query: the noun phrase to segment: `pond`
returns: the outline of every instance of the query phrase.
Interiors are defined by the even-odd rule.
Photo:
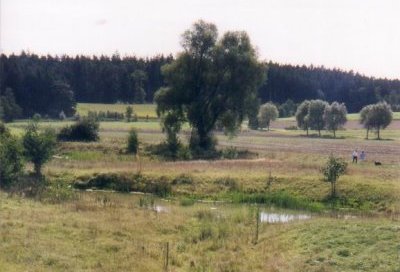
[[[282,212],[283,213],[269,212],[265,212],[265,211],[260,213],[260,221],[266,223],[287,223],[291,221],[304,220],[306,220],[311,219],[311,215],[305,214],[290,214]]]

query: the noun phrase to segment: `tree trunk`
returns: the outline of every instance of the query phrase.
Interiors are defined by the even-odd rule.
[[[368,140],[369,136],[369,127],[367,127],[366,139]]]
[[[307,136],[309,136],[309,130],[307,126],[306,133],[307,131]]]
[[[335,132],[337,131],[333,130],[334,138],[336,138],[336,133]]]
[[[319,137],[321,137],[321,133],[319,128],[318,131]]]
[[[336,183],[335,182],[331,182],[331,196],[333,199],[336,195]]]
[[[377,132],[378,140],[380,140],[380,129],[378,126]]]
[[[42,173],[41,175],[41,164],[35,163],[34,166],[34,170],[35,174],[37,177],[41,177]]]

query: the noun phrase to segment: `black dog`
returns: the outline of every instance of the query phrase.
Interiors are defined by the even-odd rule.
[[[376,161],[374,162],[375,166],[379,166],[383,164],[380,162]]]

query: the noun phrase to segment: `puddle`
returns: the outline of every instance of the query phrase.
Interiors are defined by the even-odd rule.
[[[260,220],[261,222],[270,223],[287,223],[291,221],[300,220],[306,220],[311,219],[311,215],[301,214],[291,214],[277,213],[261,212],[260,216]]]

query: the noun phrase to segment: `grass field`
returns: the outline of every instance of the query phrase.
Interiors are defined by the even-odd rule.
[[[94,193],[81,193],[76,200],[59,204],[47,204],[15,197],[9,198],[2,194],[0,198],[0,213],[2,217],[0,232],[0,271],[162,271],[165,266],[166,245],[168,241],[168,271],[399,271],[399,221],[384,218],[378,219],[365,217],[331,218],[322,214],[312,214],[309,220],[270,224],[260,223],[257,243],[255,242],[256,228],[255,208],[251,206],[242,206],[223,204],[196,204],[189,206],[155,200],[154,204],[146,205],[146,196],[140,196]],[[286,212],[281,210],[272,210],[265,208],[267,212]]]
[[[168,202],[152,196],[115,193],[76,192],[67,200],[52,204],[51,197],[37,200],[0,193],[0,271],[162,271],[165,264],[166,241],[169,243],[169,271],[400,271],[400,129],[396,123],[382,132],[383,141],[364,140],[365,130],[352,126],[337,132],[338,139],[331,138],[331,133],[323,132],[323,138],[305,137],[305,131],[284,129],[292,120],[279,120],[272,125],[272,131],[250,131],[245,126],[233,140],[218,132],[219,149],[232,147],[253,152],[253,157],[246,159],[202,161],[166,161],[145,152],[145,146],[163,141],[164,136],[156,119],[145,122],[100,122],[100,141],[93,143],[61,143],[54,158],[43,170],[54,186],[60,182],[69,184],[87,177],[110,173],[130,178],[140,169],[141,175],[149,181],[165,180],[172,186]],[[281,205],[303,211],[280,210],[275,207],[274,212],[311,214],[310,220],[271,224],[261,222],[258,243],[253,243],[256,226],[254,205],[238,204],[244,199],[254,199],[270,195],[280,196]],[[330,153],[349,161],[348,171],[338,182],[339,199],[337,205],[340,216],[334,219],[327,199],[330,187],[322,178],[320,170]],[[141,145],[140,158],[124,153],[128,131],[133,127],[138,128]],[[98,110],[125,110],[125,104],[112,106],[79,104],[79,111]],[[351,152],[355,149],[367,151],[367,161],[357,164],[350,164]],[[14,134],[21,134],[27,122],[20,121],[8,124]],[[72,122],[51,121],[40,124],[58,129]],[[183,142],[187,142],[189,128],[186,124],[180,137]],[[155,106],[143,105],[140,115],[153,110]],[[210,203],[194,203],[196,199],[213,201]],[[153,208],[154,204],[167,209],[158,211]],[[267,189],[266,184],[270,176],[274,180]],[[262,205],[261,210],[270,211],[271,207]],[[383,162],[381,167],[374,166],[374,161]],[[214,201],[235,202],[222,204]]]
[[[84,103],[77,103],[77,111],[81,116],[85,116],[90,111],[98,111],[96,112],[102,111],[104,112],[109,111],[114,112],[125,113],[127,108],[130,104],[104,104]],[[129,106],[132,106],[135,114],[140,118],[146,118],[147,115],[150,118],[157,118],[156,109],[156,104],[132,104]]]

